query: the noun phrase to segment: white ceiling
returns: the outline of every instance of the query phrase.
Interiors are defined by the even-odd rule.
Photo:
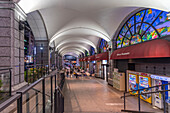
[[[79,48],[79,44],[80,45],[89,50],[90,48],[90,43],[83,43],[82,39],[92,43],[97,46],[99,39],[102,38],[106,40],[106,41],[110,41],[113,37],[118,27],[125,17],[131,12],[140,7],[153,8],[160,9],[166,11],[170,11],[169,3],[170,5],[170,0],[20,0],[19,4],[28,15],[28,21],[33,31],[35,37],[39,40],[43,40],[48,37],[48,39],[51,43],[55,42],[55,46],[60,45],[57,49],[64,52],[65,55],[67,50],[68,45],[73,48]],[[82,52],[80,52],[71,50],[67,52],[69,52],[78,54]],[[80,41],[72,41],[76,39]],[[37,10],[40,12],[38,14]],[[68,42],[70,39],[70,43]],[[65,49],[61,49],[65,47]],[[47,34],[46,32],[47,29]],[[54,45],[49,45],[52,46]]]

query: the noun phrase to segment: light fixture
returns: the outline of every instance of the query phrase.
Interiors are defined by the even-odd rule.
[[[40,50],[43,50],[43,47],[40,47]]]

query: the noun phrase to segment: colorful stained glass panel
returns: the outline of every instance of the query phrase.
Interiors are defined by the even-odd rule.
[[[132,17],[131,18],[127,23],[129,27],[129,28],[134,25],[134,16]]]
[[[136,23],[142,22],[142,21],[144,17],[143,18],[145,11],[145,10],[141,11],[140,12],[136,14]]]
[[[128,29],[126,24],[125,24],[120,33],[123,35],[125,35],[125,33],[126,33]]]
[[[163,12],[154,23],[153,25],[157,30],[161,36],[163,36],[170,35],[170,19],[169,21],[167,15],[168,13],[167,12]]]
[[[121,48],[122,40],[123,40],[123,36],[121,35],[119,35],[117,39],[117,48]]]
[[[139,35],[136,35],[132,36],[131,40],[131,44],[136,44],[141,42],[141,39]]]
[[[134,31],[135,27],[133,25],[130,29],[130,30],[133,36],[135,33],[135,29]]]
[[[136,33],[139,33],[139,31],[141,27],[141,23],[137,23],[139,24],[136,24]]]
[[[131,37],[130,31],[128,31],[126,35],[126,37],[130,39]]]
[[[124,39],[122,46],[123,47],[129,46],[129,41],[130,43],[129,39],[125,38]]]
[[[151,27],[149,27],[149,28],[143,36],[142,39],[144,41],[150,40],[158,38],[158,35],[155,30]]]
[[[144,23],[142,23],[141,30],[140,28],[139,34],[142,34],[146,31],[149,26],[148,24]]]
[[[160,13],[161,11],[160,10],[152,9],[147,9],[146,12],[144,19],[144,22],[146,22],[151,24],[156,18]]]

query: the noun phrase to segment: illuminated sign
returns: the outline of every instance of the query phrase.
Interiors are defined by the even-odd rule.
[[[129,52],[125,53],[117,54],[117,56],[121,56],[128,55],[131,53]]]

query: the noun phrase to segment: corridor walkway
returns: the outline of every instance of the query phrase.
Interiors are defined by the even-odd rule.
[[[114,89],[110,86],[104,81],[100,79],[86,77],[82,78],[81,77],[77,79],[75,78],[67,78],[65,84],[64,88],[65,102],[65,112],[68,113],[109,113],[114,113],[121,112],[121,109],[123,109],[123,99],[119,99],[121,98],[119,97],[123,95],[123,93],[118,91]],[[138,110],[137,99],[136,97],[131,97],[126,100],[127,104],[127,108],[133,110]],[[151,105],[142,101],[141,103],[142,105],[141,109],[147,111],[158,112],[162,112],[162,111],[157,109],[153,109]]]

